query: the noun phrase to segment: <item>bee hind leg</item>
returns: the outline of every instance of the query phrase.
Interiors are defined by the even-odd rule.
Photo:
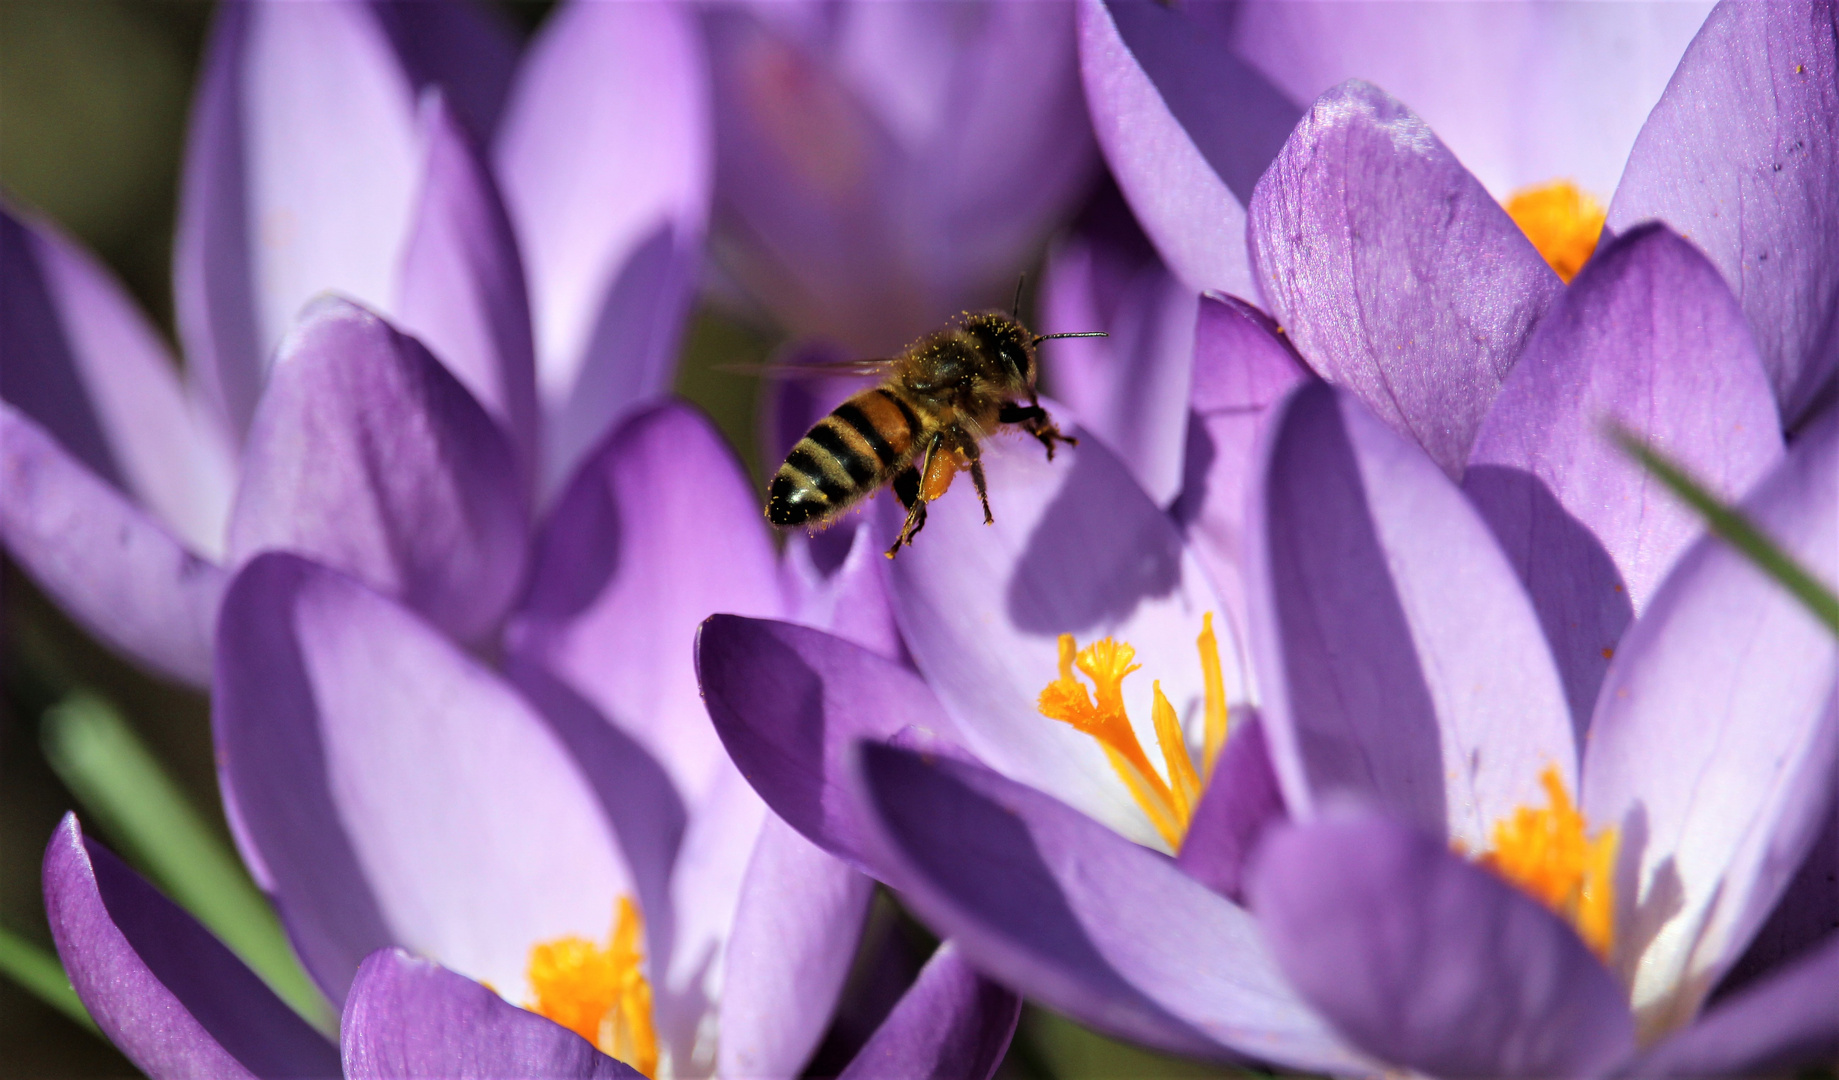
[[[924,478],[930,475],[934,454],[940,448],[941,437],[935,434],[928,442],[918,468],[910,466],[897,476],[893,482],[894,491],[909,511],[895,540],[885,554],[888,559],[894,558],[900,548],[911,544],[914,537],[923,529],[927,514],[927,502],[924,489]]]
[[[1010,403],[1003,406],[998,415],[998,423],[1018,425],[1043,444],[1048,460],[1052,461],[1056,443],[1064,443],[1070,446],[1077,446],[1077,438],[1063,434],[1044,409],[1036,401],[1026,405]]]
[[[960,450],[969,463],[969,470],[982,506],[985,525],[993,525],[993,518],[988,499],[986,482],[981,460],[980,451],[975,438],[961,437],[959,441]]]

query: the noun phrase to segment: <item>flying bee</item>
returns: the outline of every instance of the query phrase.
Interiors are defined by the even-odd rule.
[[[1101,332],[1037,335],[1011,314],[966,313],[953,324],[929,334],[892,359],[823,366],[825,373],[883,374],[882,384],[855,394],[817,423],[794,447],[771,481],[765,513],[774,526],[821,528],[885,485],[890,485],[908,511],[903,526],[886,556],[892,558],[924,528],[928,503],[945,493],[959,467],[969,470],[988,524],[993,523],[979,448],[980,441],[1001,426],[1012,425],[1041,441],[1051,461],[1056,443],[1076,444],[1076,439],[1061,433],[1037,400],[1036,346],[1048,339],[1107,336]]]

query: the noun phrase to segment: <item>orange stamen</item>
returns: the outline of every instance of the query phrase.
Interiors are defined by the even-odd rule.
[[[1552,269],[1568,284],[1582,268],[1597,246],[1606,218],[1606,211],[1596,200],[1569,181],[1562,180],[1522,189],[1514,193],[1505,204],[1506,210]]]
[[[1556,767],[1548,766],[1539,777],[1549,799],[1547,808],[1522,807],[1494,825],[1493,850],[1482,855],[1479,862],[1565,918],[1599,957],[1607,958],[1613,943],[1614,894],[1613,873],[1619,838],[1616,828],[1601,829],[1593,839],[1586,836],[1584,817],[1573,804]]]
[[[584,938],[568,935],[532,947],[526,973],[536,999],[525,1007],[556,1022],[594,1043],[601,1051],[628,1064],[648,1077],[657,1075],[659,1052],[654,1028],[651,987],[642,972],[643,955],[640,945],[642,918],[630,899],[622,896],[608,945],[603,948]]]

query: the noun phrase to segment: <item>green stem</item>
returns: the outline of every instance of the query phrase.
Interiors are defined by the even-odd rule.
[[[0,971],[45,1003],[99,1036],[101,1032],[72,987],[57,956],[0,926]]]

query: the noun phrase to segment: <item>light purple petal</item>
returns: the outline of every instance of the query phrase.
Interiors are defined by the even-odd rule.
[[[1154,746],[1151,680],[1157,680],[1198,746],[1204,687],[1195,643],[1205,613],[1220,610],[1218,597],[1168,517],[1141,490],[1121,463],[1096,439],[1057,451],[1051,463],[1033,439],[987,439],[983,453],[995,523],[987,528],[968,476],[931,507],[925,531],[892,562],[892,588],[899,623],[915,662],[962,731],[967,748],[1001,772],[1052,793],[1136,839],[1156,845],[1157,835],[1092,738],[1038,713],[1038,695],[1057,675],[1057,635],[1072,632],[1081,645],[1108,635],[1132,644],[1144,669],[1124,684],[1124,699],[1143,746]],[[1249,696],[1236,644],[1217,622],[1227,699],[1240,703]],[[892,536],[900,506],[884,498],[881,536]]]
[[[421,90],[438,87],[468,131],[483,142],[490,139],[500,118],[517,63],[519,46],[518,33],[501,9],[465,0],[388,0],[373,4],[373,11],[392,43],[408,77]]]
[[[575,2],[551,14],[525,55],[494,146],[498,175],[528,265],[540,401],[546,418],[542,490],[556,491],[622,412],[669,389],[681,323],[691,295],[705,228],[712,177],[705,62],[689,13],[673,5]]]
[[[1105,331],[1109,338],[1059,340],[1042,346],[1046,389],[1069,407],[1081,428],[1093,433],[1116,452],[1157,505],[1168,506],[1181,488],[1195,327],[1196,295],[1168,273],[1114,192],[1089,214],[1087,224],[1051,257],[1042,292],[1042,333]]]
[[[39,426],[6,403],[0,402],[0,537],[7,551],[60,606],[97,638],[159,674],[201,687],[210,680],[212,630],[227,577],[220,567],[192,552],[115,488],[73,458]]]
[[[209,556],[220,553],[235,468],[230,442],[213,417],[190,400],[163,343],[120,286],[100,265],[50,225],[19,217],[0,204],[0,323],[5,329],[5,364],[0,366],[0,396],[44,428],[89,469],[146,505],[188,546]]]
[[[287,554],[267,554],[245,566],[231,586],[220,623],[213,711],[221,781],[241,848],[274,900],[308,969],[335,1000],[343,999],[361,960],[377,948],[398,943],[519,996],[530,947],[569,933],[601,941],[610,930],[618,898],[633,889],[607,815],[564,744],[514,690],[416,616],[343,576]]]
[[[1835,794],[1822,831],[1768,919],[1757,932],[1740,959],[1720,982],[1708,1003],[1713,1009],[1733,993],[1739,993],[1772,973],[1774,969],[1806,954],[1835,932],[1839,932],[1839,792]]]
[[[1279,150],[1300,109],[1231,52],[1220,22],[1194,6],[1158,9],[1145,4],[1081,0],[1078,17],[1081,66],[1095,133],[1117,183],[1171,272],[1192,292],[1219,291],[1252,297],[1257,289],[1245,247],[1246,209],[1258,177]]]
[[[425,166],[414,218],[404,247],[396,288],[396,324],[426,344],[509,435],[527,477],[534,477],[540,438],[531,319],[521,258],[510,222],[486,164],[444,97],[433,93],[423,101],[421,126],[426,149]],[[412,9],[437,5],[411,4]]]
[[[417,342],[351,302],[329,297],[317,303],[285,341],[250,432],[229,531],[230,558],[238,563],[268,548],[295,550],[351,574],[411,605],[461,640],[477,641],[495,629],[522,582],[528,524],[527,500],[511,447],[501,431],[458,381]]]
[[[714,611],[773,617],[783,613],[775,558],[756,495],[731,451],[708,419],[685,405],[670,402],[632,416],[589,457],[557,503],[538,540],[530,586],[506,634],[509,650],[570,684],[663,764],[687,801],[694,803],[726,762],[697,693],[693,652],[697,625]]]
[[[1617,960],[1632,984],[1635,1007],[1647,1031],[1667,1031],[1686,1022],[1769,914],[1825,822],[1839,744],[1839,652],[1827,630],[1782,588],[1721,541],[1708,537],[1689,549],[1626,636],[1604,682],[1583,767],[1582,809],[1593,823],[1621,828]],[[1820,581],[1839,580],[1839,415],[1830,412],[1791,447],[1786,458],[1741,504],[1745,514]]]
[[[1395,1066],[1435,1075],[1537,1078],[1595,1074],[1612,1066],[1634,1049],[1634,1025],[1619,985],[1571,928],[1529,896],[1482,868],[1471,865],[1434,837],[1383,818],[1357,818],[1279,829],[1267,840],[1250,875],[1250,900],[1284,973],[1336,1028],[1372,1055]]]
[[[1327,92],[1312,106],[1258,186],[1250,206],[1250,244],[1254,265],[1270,308],[1301,354],[1325,379],[1353,390],[1370,409],[1420,445],[1452,478],[1460,476],[1477,429],[1502,383],[1562,284],[1506,213],[1415,113],[1371,84],[1352,80]]]
[[[1839,1011],[1832,1006],[1839,997],[1839,936],[1829,935],[1820,948],[1767,980],[1707,1012],[1689,1028],[1655,1047],[1634,1066],[1629,1075],[1655,1078],[1720,1077],[1785,1073],[1794,1069],[1829,1065],[1839,1054]]]
[[[1286,818],[1280,787],[1270,760],[1267,738],[1254,710],[1247,706],[1232,717],[1231,732],[1191,821],[1176,861],[1187,874],[1221,895],[1242,904],[1247,866],[1268,828]]]
[[[720,1007],[718,1073],[723,1076],[798,1076],[825,1033],[851,967],[873,889],[873,881],[808,842],[780,818],[768,814],[749,862],[726,953],[726,973]]]
[[[78,995],[109,1039],[153,1080],[182,1077],[338,1077],[339,1065],[335,1048],[295,1014],[210,933],[102,847],[86,839],[74,814],[65,814],[46,851],[43,875],[47,916],[63,964]]]
[[[358,971],[341,1023],[342,1058],[348,1080],[501,1080],[515,1077],[530,1080],[611,1080],[641,1077],[635,1069],[599,1052],[587,1040],[547,1019],[512,1005],[492,991],[429,960],[417,958],[400,949],[383,949],[368,957]]]
[[[1683,466],[1726,501],[1740,496],[1779,459],[1782,447],[1774,400],[1742,313],[1717,272],[1694,248],[1662,226],[1628,232],[1597,252],[1541,323],[1483,423],[1462,482],[1528,589],[1564,680],[1574,719],[1587,721],[1614,648],[1631,616],[1639,615],[1680,553],[1703,531],[1702,518],[1674,498],[1609,438],[1606,424],[1618,424]]]
[[[888,595],[888,569],[882,537],[865,521],[843,521],[814,536],[796,533],[786,536],[781,564],[792,621],[828,631],[889,658],[905,660],[906,654]]]
[[[1641,132],[1609,210],[1608,227],[1619,232],[1651,217],[1663,220],[1709,255],[1743,305],[1788,427],[1797,426],[1839,363],[1839,109],[1839,9],[1829,0],[1787,0],[1769,4],[1723,3],[1708,17]]]
[[[913,985],[840,1076],[840,1080],[923,1077],[939,1080],[988,1080],[1003,1060],[1020,1018],[1021,997],[979,976],[949,941],[941,945]]]
[[[956,728],[924,681],[907,668],[853,643],[812,628],[719,614],[704,623],[697,640],[697,670],[708,714],[735,764],[778,816],[825,851],[861,866],[859,822],[845,785],[852,747],[858,739],[884,741],[907,729],[931,733],[952,745],[960,739]]]
[[[1171,509],[1195,554],[1215,584],[1239,641],[1244,642],[1247,624],[1243,562],[1245,515],[1257,464],[1256,447],[1273,408],[1293,386],[1311,375],[1267,315],[1236,297],[1212,295],[1201,298],[1195,337],[1191,395],[1181,496]]]
[[[1561,686],[1531,605],[1483,521],[1452,482],[1415,446],[1403,440],[1343,391],[1313,381],[1292,393],[1271,421],[1262,451],[1263,477],[1248,515],[1251,640],[1275,769],[1292,813],[1305,818],[1326,799],[1355,796],[1428,831],[1482,850],[1489,846],[1492,824],[1523,805],[1544,803],[1538,776],[1554,766],[1569,790],[1576,791],[1576,753]]]
[[[1709,0],[1658,4],[1406,4],[1254,0],[1241,6],[1233,40],[1238,51],[1298,101],[1308,101],[1350,77],[1371,80],[1413,107],[1490,191],[1500,197],[1522,186],[1569,178],[1604,201],[1612,193],[1637,134],[1710,6]]]
[[[1219,1058],[1232,1051],[1300,1069],[1363,1072],[1373,1067],[1339,1042],[1293,993],[1277,970],[1250,915],[1186,876],[1165,857],[1131,842],[1052,798],[973,764],[864,743],[860,749],[860,797],[873,831],[875,859],[908,906],[959,947],[965,959],[991,977],[1090,1026],[1174,1053]]]

